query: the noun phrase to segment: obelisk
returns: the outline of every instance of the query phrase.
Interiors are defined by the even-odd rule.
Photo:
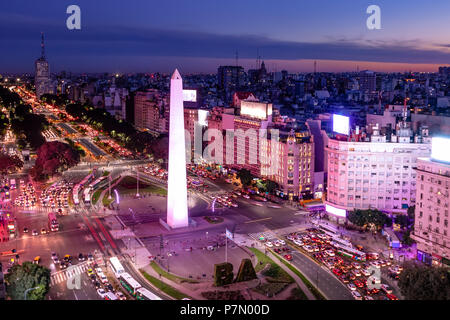
[[[182,78],[176,68],[171,78],[170,93],[170,109],[169,140],[168,187],[167,210],[167,224],[172,228],[188,227],[188,217],[187,194],[186,169],[186,153],[184,123],[183,90]]]

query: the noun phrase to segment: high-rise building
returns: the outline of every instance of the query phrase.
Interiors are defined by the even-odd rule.
[[[142,92],[136,92],[134,99],[134,123],[137,128],[143,129],[147,129],[156,133],[164,132],[165,126],[162,127],[164,116],[164,100],[157,89],[149,89]]]
[[[450,202],[449,198],[450,180],[450,163],[433,159],[433,155],[437,152],[444,154],[448,161],[450,161],[449,153],[450,143],[450,139],[443,139],[447,144],[436,144],[433,140],[433,149],[431,158],[419,158],[417,162],[415,221],[414,232],[412,237],[417,243],[417,259],[429,265],[443,265],[450,266],[450,233],[449,220]],[[435,152],[435,148],[441,149]]]
[[[224,89],[227,93],[231,94],[231,91],[235,90],[240,87],[244,85],[244,71],[243,67],[239,66],[220,66],[218,69],[218,85],[219,89]]]
[[[344,222],[346,218],[346,213],[355,209],[365,209],[374,208],[394,213],[405,213],[409,206],[414,205],[416,200],[416,173],[414,169],[417,163],[417,158],[429,156],[431,152],[430,138],[426,136],[426,133],[413,136],[408,129],[398,127],[396,133],[389,136],[382,134],[377,125],[370,129],[371,134],[360,132],[358,128],[348,136],[340,135],[329,139],[326,148],[328,163],[327,193],[326,208],[331,217],[339,222]]]
[[[376,76],[375,72],[367,70],[359,72],[359,87],[360,91],[368,93],[372,93],[372,92],[376,91]]]
[[[39,99],[43,95],[49,93],[54,93],[52,89],[52,85],[50,77],[49,64],[45,57],[44,35],[42,32],[41,37],[41,57],[35,61],[35,83],[36,95]]]

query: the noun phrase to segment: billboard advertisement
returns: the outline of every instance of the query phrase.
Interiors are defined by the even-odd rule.
[[[254,118],[265,120],[267,120],[268,116],[272,116],[272,104],[265,103],[261,102],[258,102],[246,101],[245,100],[241,102],[241,108],[240,112],[241,116],[248,116]]]
[[[186,89],[184,90],[183,91],[183,101],[188,102],[197,102],[197,90],[190,90]]]
[[[346,210],[334,207],[330,205],[326,204],[326,210],[327,212],[335,215],[339,217],[346,217]]]
[[[437,161],[441,162],[450,163],[450,138],[448,137],[433,137],[432,140],[432,148],[431,159]]]
[[[333,132],[339,133],[340,134],[349,135],[350,131],[350,121],[349,117],[335,114],[333,114]]]

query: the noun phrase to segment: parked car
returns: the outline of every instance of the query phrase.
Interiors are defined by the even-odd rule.
[[[380,289],[387,294],[392,294],[393,291],[391,287],[390,287],[386,284],[381,284],[381,285]]]
[[[100,297],[103,298],[105,297],[107,292],[102,288],[98,288],[100,289],[97,289],[97,292]]]
[[[355,291],[356,290],[356,286],[352,283],[348,283],[347,286],[351,291]]]

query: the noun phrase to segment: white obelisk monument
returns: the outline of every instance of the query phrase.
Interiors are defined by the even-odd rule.
[[[188,227],[188,217],[187,194],[186,169],[186,149],[185,142],[184,119],[183,94],[183,87],[182,78],[176,68],[171,78],[170,93],[170,109],[169,140],[168,187],[167,210],[167,224],[172,228]]]

